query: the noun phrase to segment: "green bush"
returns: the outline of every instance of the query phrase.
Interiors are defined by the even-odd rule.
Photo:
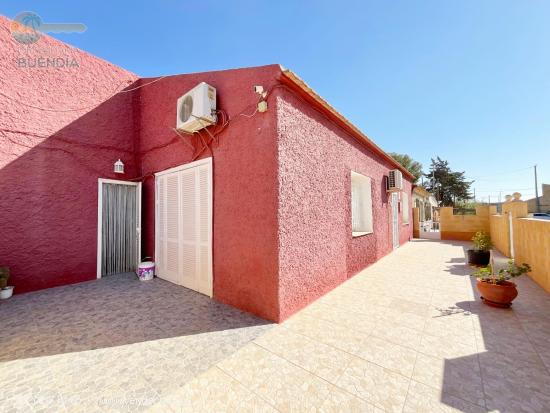
[[[513,260],[509,260],[506,268],[500,269],[498,273],[494,274],[491,266],[483,267],[471,275],[475,276],[478,280],[489,283],[497,285],[502,284],[506,281],[520,276],[531,271],[531,267],[525,263],[519,266],[515,264]]]
[[[478,231],[472,238],[472,239],[474,246],[474,250],[481,251],[489,251],[492,247],[493,245],[489,234],[485,232],[481,231]]]

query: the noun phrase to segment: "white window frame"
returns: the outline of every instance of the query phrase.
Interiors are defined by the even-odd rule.
[[[351,171],[350,183],[351,189],[350,204],[351,202],[351,213],[352,235],[353,237],[357,237],[374,233],[372,194],[372,179],[368,177],[353,171]],[[357,216],[357,214],[361,214],[361,216]],[[362,197],[357,199],[356,197]]]
[[[410,221],[410,213],[409,198],[407,193],[404,192],[401,194],[402,198],[402,221],[403,225],[409,225]]]

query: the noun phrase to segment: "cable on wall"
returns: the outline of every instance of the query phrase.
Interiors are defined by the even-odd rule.
[[[131,82],[130,80],[126,80],[120,83],[110,95],[110,96],[92,105],[87,106],[79,108],[65,109],[53,109],[41,107],[29,104],[21,101],[13,97],[2,92],[0,94],[1,95],[11,100],[20,105],[39,110],[51,112],[62,113],[80,111],[90,109],[98,106],[102,103],[116,95],[122,93],[126,93],[134,91],[153,84],[170,76],[162,76],[154,80],[139,86],[129,89],[116,90],[125,82]],[[170,75],[175,76],[177,75]]]

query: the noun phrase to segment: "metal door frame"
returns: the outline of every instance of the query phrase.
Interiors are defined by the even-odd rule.
[[[102,256],[102,220],[103,216],[102,212],[103,206],[103,184],[118,184],[136,186],[136,219],[138,226],[136,229],[137,243],[137,258],[136,269],[141,259],[141,182],[134,182],[118,180],[99,178],[98,181],[98,209],[97,242],[97,260],[96,275],[98,279],[101,278]]]

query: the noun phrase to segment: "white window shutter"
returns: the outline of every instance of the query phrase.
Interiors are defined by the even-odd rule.
[[[199,160],[196,165],[173,171],[169,171],[157,176],[157,254],[158,276],[167,280],[210,296],[212,296],[212,169],[211,160]]]
[[[167,238],[166,233],[166,187],[165,183],[166,183],[165,177],[159,177],[157,180],[157,212],[156,230],[158,239],[157,246],[157,253],[156,260],[157,272],[164,272],[166,267],[165,263],[166,261],[166,242]]]
[[[199,168],[191,168],[180,173],[181,179],[181,184],[182,226],[181,228],[182,234],[181,255],[182,269],[180,284],[192,289],[197,290],[198,288],[196,276],[198,266],[197,241],[197,231],[199,227],[197,220],[197,193],[196,170]]]
[[[207,295],[212,296],[212,276],[211,272],[212,266],[212,218],[212,178],[210,165],[204,165],[197,168],[198,180],[198,222],[200,230],[198,236],[198,247],[199,265],[198,269],[199,291]]]
[[[369,233],[373,232],[372,192],[372,186],[370,178],[351,171],[351,186],[352,220],[352,231],[355,233]]]
[[[180,234],[179,230],[180,222],[180,217],[179,198],[180,194],[178,182],[180,178],[176,175],[169,175],[165,177],[165,190],[166,215],[165,230],[166,238],[165,247],[166,245],[164,268],[166,274],[170,281],[177,282],[181,267],[179,255]]]

